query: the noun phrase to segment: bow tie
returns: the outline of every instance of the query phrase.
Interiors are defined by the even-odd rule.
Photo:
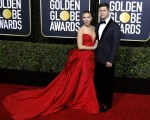
[[[101,19],[100,24],[106,24],[106,21],[102,20]]]

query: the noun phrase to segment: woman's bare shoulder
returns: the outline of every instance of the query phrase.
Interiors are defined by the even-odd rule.
[[[84,28],[84,26],[81,26],[78,30],[78,32],[83,32]]]

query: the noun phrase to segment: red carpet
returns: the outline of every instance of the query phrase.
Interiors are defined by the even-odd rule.
[[[79,110],[75,110],[67,108],[66,108],[63,110],[54,114],[53,114],[46,116],[38,116],[29,120],[150,120],[150,95],[135,94],[119,93],[115,93],[114,96],[114,101],[113,106],[108,112],[104,113],[95,114],[95,115],[84,112],[86,111]],[[25,89],[37,88],[38,87],[20,85],[4,84],[0,84],[0,103],[4,97],[12,93]],[[0,107],[0,120],[12,120],[10,117],[9,113],[7,112],[1,102]]]

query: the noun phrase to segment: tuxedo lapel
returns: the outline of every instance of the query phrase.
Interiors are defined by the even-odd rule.
[[[99,22],[96,28],[96,33],[97,37],[96,35],[97,39],[99,39],[99,35],[98,31],[99,31],[100,24]]]

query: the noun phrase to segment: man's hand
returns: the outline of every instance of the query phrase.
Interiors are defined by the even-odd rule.
[[[112,67],[112,63],[108,62],[106,63],[106,67]]]

